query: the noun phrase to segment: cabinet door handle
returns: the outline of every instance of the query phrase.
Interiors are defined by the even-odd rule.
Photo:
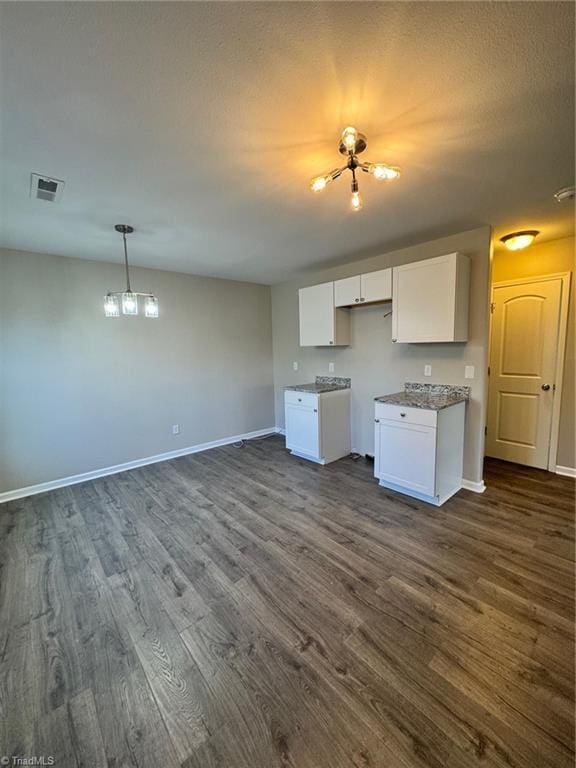
[[[360,299],[361,302],[363,302],[366,300],[364,299],[366,298],[362,297]]]
[[[302,399],[300,398],[298,398],[298,402],[302,402]]]
[[[360,300],[359,298],[355,298],[355,300],[354,300],[356,303],[360,301]]]
[[[543,391],[547,391],[550,390],[550,385],[548,384],[543,384],[541,387],[541,388]]]
[[[403,419],[406,415],[406,413],[405,412],[401,412],[400,415]]]
[[[380,420],[379,419],[375,419],[375,423],[380,423]]]
[[[332,341],[330,341],[329,344],[331,345],[335,342]]]
[[[318,409],[314,409],[314,413],[317,413],[318,411]]]
[[[395,343],[397,342],[397,339],[396,338],[392,338],[392,342]]]

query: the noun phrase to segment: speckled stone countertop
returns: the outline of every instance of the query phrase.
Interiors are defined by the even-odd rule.
[[[464,386],[424,384],[407,382],[403,391],[375,398],[376,402],[391,404],[402,406],[432,410],[440,410],[468,400],[470,396],[470,387]]]
[[[286,386],[284,390],[307,392],[319,394],[327,392],[350,388],[351,384],[351,378],[320,376],[316,376],[316,382],[297,385]]]

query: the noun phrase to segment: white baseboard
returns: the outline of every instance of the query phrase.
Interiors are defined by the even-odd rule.
[[[277,427],[275,429],[276,433],[280,434],[281,435],[285,435],[285,428]]]
[[[476,493],[484,493],[486,489],[486,486],[483,480],[478,482],[469,480],[462,478],[462,488]]]
[[[555,472],[559,475],[576,478],[576,468],[556,465]]]
[[[258,430],[180,449],[148,457],[79,474],[5,492],[0,494],[0,504],[13,500],[84,482],[105,476],[148,465],[165,461],[187,455],[234,443],[240,441],[277,433],[278,429],[274,427]]]

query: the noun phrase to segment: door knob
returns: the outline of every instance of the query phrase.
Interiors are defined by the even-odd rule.
[[[550,385],[548,384],[543,384],[541,387],[541,388],[543,391],[547,391],[550,390]]]

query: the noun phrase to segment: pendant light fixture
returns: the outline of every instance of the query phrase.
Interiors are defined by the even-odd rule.
[[[347,164],[330,172],[313,178],[310,184],[310,188],[314,192],[322,191],[331,182],[338,178],[345,170],[349,170],[352,174],[350,203],[352,210],[357,211],[363,207],[356,171],[359,169],[372,175],[375,179],[388,181],[397,179],[400,175],[399,168],[382,163],[359,162],[357,155],[361,153],[366,149],[367,143],[366,137],[350,125],[343,131],[339,145],[339,152],[347,157]]]
[[[125,269],[126,277],[126,287],[125,291],[116,291],[107,293],[104,300],[104,309],[106,317],[119,317],[121,312],[124,315],[133,316],[138,315],[138,296],[144,300],[144,316],[150,318],[157,318],[159,314],[159,306],[157,297],[150,293],[145,293],[132,291],[130,281],[127,247],[126,235],[134,232],[133,226],[123,224],[117,224],[114,229],[121,234],[123,239]]]

